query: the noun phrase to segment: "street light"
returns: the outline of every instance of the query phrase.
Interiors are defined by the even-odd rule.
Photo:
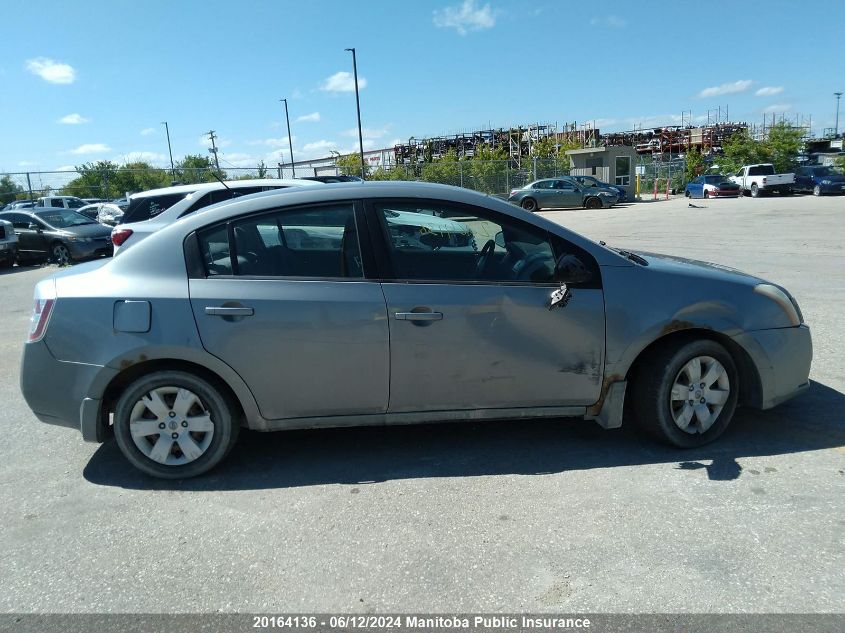
[[[287,99],[280,99],[280,101],[284,102],[289,144],[291,163],[292,177],[295,177],[295,170],[293,154],[292,145],[292,141],[290,127],[288,110]]]
[[[361,119],[357,69],[356,48],[346,48],[345,51],[351,51],[353,58],[353,66],[355,85],[357,116],[358,125],[359,147],[361,166],[361,176],[362,180],[365,179],[365,171],[363,145]]]
[[[169,131],[168,123],[166,121],[162,122],[166,129],[166,133],[170,160],[172,177],[175,178],[175,171],[172,153]]]
[[[835,126],[835,137],[838,138],[838,130],[839,108],[839,104],[842,92],[835,92],[834,94],[837,99],[836,113]]]

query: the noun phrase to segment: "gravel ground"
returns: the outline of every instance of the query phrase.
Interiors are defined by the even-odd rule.
[[[441,612],[468,611],[651,612],[841,612],[845,610],[845,378],[842,362],[845,300],[845,198],[780,198],[697,201],[692,209],[684,199],[624,205],[610,210],[549,212],[545,215],[591,237],[614,245],[717,261],[783,283],[798,299],[814,337],[813,387],[806,395],[768,412],[741,411],[723,439],[703,449],[681,451],[657,446],[628,428],[609,432],[579,420],[331,430],[262,435],[246,432],[227,462],[208,477],[182,482],[158,482],[135,472],[125,463],[113,441],[100,446],[83,443],[77,431],[39,424],[23,401],[18,388],[18,361],[29,318],[32,286],[51,269],[15,268],[0,275],[0,428],[4,440],[0,446],[0,612]]]

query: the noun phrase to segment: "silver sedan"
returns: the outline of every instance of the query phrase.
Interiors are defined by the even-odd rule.
[[[570,177],[563,176],[555,178],[541,179],[528,184],[521,188],[512,190],[509,195],[508,201],[532,212],[547,208],[557,208],[576,207],[592,209],[610,207],[619,200],[618,192],[609,188],[585,186]]]
[[[795,299],[781,286],[717,265],[609,248],[495,198],[459,188],[415,183],[357,183],[249,196],[216,205],[166,227],[113,260],[82,265],[53,275],[36,285],[31,329],[22,360],[21,385],[26,401],[41,421],[80,429],[85,441],[103,442],[113,433],[127,461],[148,474],[168,478],[192,477],[211,469],[226,456],[242,427],[258,431],[444,421],[581,417],[613,429],[629,417],[662,442],[692,448],[716,439],[726,430],[738,405],[767,409],[807,389],[812,352],[810,334]]]

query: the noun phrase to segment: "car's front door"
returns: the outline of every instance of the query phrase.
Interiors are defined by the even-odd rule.
[[[268,419],[384,413],[387,407],[389,375],[389,337],[384,298],[379,281],[366,279],[358,236],[361,219],[352,202],[272,210],[198,231],[195,257],[203,262],[201,270],[192,272],[190,283],[191,303],[204,348],[237,370],[253,393],[263,416]]]
[[[374,243],[383,250],[379,259],[387,267],[382,285],[387,303],[390,338],[391,372],[389,413],[482,409],[508,409],[589,405],[598,400],[603,372],[605,317],[599,269],[590,255],[539,227],[484,208],[421,200],[376,201],[370,206]],[[590,282],[572,289],[569,304],[550,310],[550,294],[561,286],[555,282],[555,257],[568,250],[595,272]]]
[[[578,207],[583,206],[583,195],[579,187],[571,180],[559,179],[554,181],[553,189],[555,193],[555,206],[560,207]]]
[[[14,213],[12,221],[15,232],[18,236],[18,251],[23,259],[40,259],[48,257],[48,250],[49,246],[48,241],[44,233],[47,227],[42,224],[36,217],[21,213]],[[33,225],[38,228],[29,228]]]

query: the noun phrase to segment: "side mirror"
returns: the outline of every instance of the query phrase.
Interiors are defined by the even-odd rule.
[[[494,241],[497,246],[503,249],[507,248],[506,247],[503,232],[499,231],[494,237]]]
[[[585,283],[591,280],[592,276],[590,271],[576,255],[564,254],[558,260],[556,265],[557,273],[557,280],[563,283],[570,284],[578,284]]]
[[[39,232],[41,232],[41,226],[33,222],[28,223],[28,229],[31,230],[35,230]]]

